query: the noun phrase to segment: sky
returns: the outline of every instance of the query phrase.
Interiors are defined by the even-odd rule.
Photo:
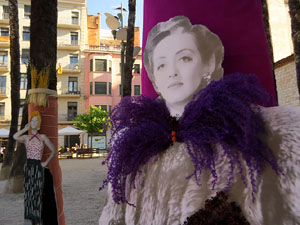
[[[121,6],[121,2],[123,3],[123,7],[127,10],[124,14],[124,25],[128,24],[128,0],[87,0],[87,7],[88,15],[97,15],[97,13],[101,13],[101,28],[108,29],[109,29],[105,23],[106,17],[103,13],[109,13],[113,15],[116,15],[121,11],[117,10],[113,10]],[[143,14],[143,0],[136,0],[136,13],[135,26],[140,27],[141,37],[142,37]]]

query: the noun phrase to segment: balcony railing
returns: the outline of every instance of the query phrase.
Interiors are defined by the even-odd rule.
[[[0,62],[0,67],[7,67],[8,66],[8,62]]]
[[[80,22],[78,18],[64,17],[58,17],[58,28],[67,28],[76,29],[80,29]]]
[[[0,87],[0,95],[6,95],[6,88],[4,87]]]
[[[66,88],[61,90],[61,94],[59,95],[66,95],[72,97],[72,96],[77,97],[79,97],[81,93],[80,89],[76,90],[73,90]]]
[[[0,36],[0,42],[10,42],[10,36]]]
[[[2,13],[2,19],[7,20],[9,19],[9,13]]]
[[[58,121],[72,121],[76,118],[77,114],[70,115],[66,114],[59,114],[58,117]]]
[[[103,51],[112,52],[116,52],[120,53],[121,49],[121,47],[119,46],[107,46],[91,45],[86,45],[86,49],[88,50],[97,51]]]
[[[77,45],[71,44],[73,43],[58,42],[57,48],[59,49],[74,50],[80,50],[80,47],[78,42],[77,41]]]

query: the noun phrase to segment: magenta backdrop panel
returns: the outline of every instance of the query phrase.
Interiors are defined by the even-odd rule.
[[[170,18],[179,15],[183,15],[189,18],[192,24],[202,24],[206,26],[213,32],[219,36],[223,43],[225,51],[225,56],[223,64],[225,75],[235,72],[249,73],[258,75],[260,81],[264,88],[276,98],[276,94],[273,74],[268,51],[268,47],[264,31],[264,26],[262,16],[261,1],[259,0],[166,0],[144,0],[144,14],[143,37],[143,47],[145,46],[147,35],[153,26],[159,22],[168,20]],[[142,93],[153,97],[157,96],[148,77],[144,67],[143,66],[142,77]]]

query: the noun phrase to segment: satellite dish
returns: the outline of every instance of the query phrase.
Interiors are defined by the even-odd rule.
[[[106,17],[114,17],[112,14],[108,13],[104,13]]]
[[[127,40],[127,29],[125,28],[121,28],[123,29],[118,30],[116,34],[116,39],[119,40]]]
[[[137,47],[134,47],[133,53],[133,57],[137,56],[141,49],[139,46],[135,46]]]
[[[106,23],[108,27],[112,30],[115,30],[121,26],[121,25],[118,19],[113,16],[111,17],[112,16],[108,16],[106,19]]]

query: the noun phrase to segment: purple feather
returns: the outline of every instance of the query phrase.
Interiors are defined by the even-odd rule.
[[[218,177],[215,167],[217,152],[216,144],[220,144],[224,148],[224,153],[229,159],[231,171],[228,175],[227,189],[229,189],[232,183],[234,175],[234,170],[236,166],[246,187],[247,185],[241,164],[240,157],[245,161],[251,181],[253,198],[256,191],[256,176],[261,175],[263,169],[268,163],[277,173],[281,172],[272,153],[268,147],[259,140],[258,136],[264,132],[263,120],[260,113],[252,110],[251,105],[259,104],[267,106],[272,104],[270,95],[265,92],[260,86],[257,77],[253,75],[234,74],[226,76],[219,81],[213,81],[204,89],[197,93],[186,107],[182,116],[176,125],[170,123],[170,115],[164,101],[143,96],[135,97],[124,97],[118,105],[114,108],[110,114],[113,141],[109,155],[104,162],[108,165],[108,175],[101,188],[111,182],[113,199],[117,203],[123,202],[133,205],[127,201],[125,191],[126,179],[130,177],[130,180],[133,184],[140,167],[145,164],[155,155],[166,150],[172,143],[171,131],[177,126],[176,139],[185,142],[194,167],[194,172],[189,178],[194,177],[199,185],[199,176],[204,169],[209,169],[214,179],[212,185],[213,189]]]

